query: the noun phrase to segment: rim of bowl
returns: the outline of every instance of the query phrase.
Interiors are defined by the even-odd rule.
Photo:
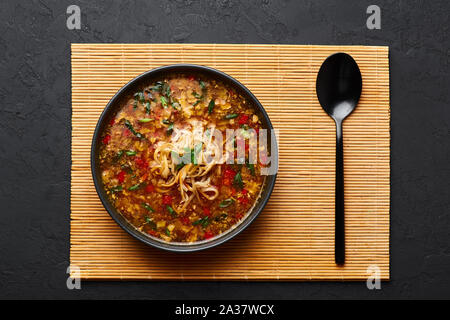
[[[201,73],[225,82],[243,93],[251,102],[254,107],[263,117],[263,124],[267,124],[267,129],[273,130],[273,126],[267,113],[262,105],[249,89],[237,80],[222,71],[209,67],[201,65],[189,64],[172,64],[152,69],[141,74],[134,78],[118,90],[106,105],[99,118],[93,135],[91,147],[91,155],[90,159],[92,176],[97,193],[105,209],[117,224],[124,230],[136,239],[146,244],[156,248],[174,252],[191,252],[208,249],[219,245],[233,238],[239,234],[249,226],[265,207],[272,193],[276,181],[277,173],[267,176],[264,183],[258,199],[250,211],[244,219],[234,225],[224,233],[216,236],[211,239],[190,243],[172,243],[157,239],[146,235],[135,227],[119,213],[109,200],[103,187],[97,159],[100,145],[99,137],[107,124],[107,120],[115,114],[118,107],[119,101],[123,100],[132,89],[141,85],[147,81],[171,73]],[[276,140],[274,145],[277,150],[271,150],[271,155],[275,152],[278,166],[278,148]]]

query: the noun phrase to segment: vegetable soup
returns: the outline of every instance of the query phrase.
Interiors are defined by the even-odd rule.
[[[195,242],[212,238],[230,229],[242,220],[258,199],[266,177],[260,173],[262,166],[259,161],[250,161],[250,151],[255,149],[264,155],[264,147],[247,143],[245,139],[255,141],[262,124],[252,105],[233,89],[219,81],[200,76],[175,74],[142,88],[120,107],[101,134],[101,144],[99,158],[103,184],[111,203],[135,227],[148,235],[170,242]],[[231,137],[223,137],[227,129],[238,133]],[[243,151],[237,162],[228,160]]]

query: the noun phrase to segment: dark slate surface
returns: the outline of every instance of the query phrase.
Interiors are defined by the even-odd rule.
[[[0,145],[1,173],[0,196],[1,205],[0,232],[0,298],[249,298],[413,298],[450,297],[450,166],[449,45],[449,5],[448,1],[270,1],[168,1],[5,1],[0,2]],[[151,42],[329,44],[389,45],[390,49],[392,122],[391,282],[382,284],[382,290],[369,291],[363,283],[335,283],[157,282],[83,282],[81,290],[66,290],[66,271],[69,261],[70,138],[71,134],[70,42],[122,42],[145,43]],[[66,27],[66,7],[71,4],[79,4],[82,12],[82,31],[69,31]],[[382,30],[366,29],[366,6],[376,3],[382,10]]]

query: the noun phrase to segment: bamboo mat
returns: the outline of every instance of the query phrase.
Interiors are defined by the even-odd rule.
[[[368,277],[367,268],[371,265],[379,266],[381,279],[389,280],[390,134],[389,79],[388,47],[347,46],[249,45],[189,44],[72,44],[72,152],[70,265],[79,267],[82,279],[161,279],[272,280],[362,280]],[[102,110],[117,90],[134,77],[152,68],[173,63],[189,63],[206,65],[223,71],[238,79],[254,93],[266,109],[275,128],[279,129],[279,171],[276,185],[268,205],[250,227],[234,239],[218,247],[202,252],[183,254],[164,252],[142,244],[120,229],[103,208],[93,185],[90,168],[90,145],[94,128]],[[318,69],[326,56],[341,50],[352,55],[360,66],[363,79],[363,92],[357,109],[344,123],[346,239],[347,258],[345,267],[337,267],[334,262],[334,208],[335,130],[334,122],[321,109],[315,94],[315,80]]]

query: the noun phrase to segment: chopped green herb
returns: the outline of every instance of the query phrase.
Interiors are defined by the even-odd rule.
[[[181,108],[181,105],[177,102],[172,102],[172,107],[177,110]]]
[[[204,82],[201,80],[199,80],[199,84],[202,90],[206,89],[206,85],[205,82]]]
[[[179,163],[178,165],[177,163],[176,169],[177,171],[184,167],[185,165],[185,163]]]
[[[124,154],[124,150],[119,150],[121,151],[118,151],[116,155],[115,160],[116,161],[120,160],[120,159],[123,155]]]
[[[162,90],[162,93],[166,95],[168,97],[172,96],[171,95],[171,90],[170,85],[166,82],[164,82]]]
[[[227,218],[229,216],[225,213],[224,213],[220,214],[221,215],[215,217],[216,222],[217,221],[221,221]]]
[[[166,206],[166,207],[169,213],[174,217],[176,216],[176,213],[173,208],[169,205]]]
[[[194,107],[200,103],[204,98],[204,94],[201,95],[194,90],[192,93],[192,94],[197,100],[193,105]],[[203,94],[205,92],[204,87],[202,87]]]
[[[139,122],[143,123],[147,123],[151,121],[153,121],[153,119],[147,118],[141,118],[143,119],[139,119]]]
[[[142,134],[138,132],[134,131],[136,130],[134,129],[132,124],[127,120],[125,120],[125,126],[138,138],[143,138]]]
[[[173,131],[174,127],[174,124],[173,123],[169,124],[169,125],[166,132],[167,135],[171,135]]]
[[[126,151],[126,154],[129,156],[134,156],[138,153],[137,152],[133,150],[130,150]]]
[[[162,106],[165,108],[167,108],[167,99],[163,96],[160,97],[160,98]]]
[[[211,114],[214,108],[215,104],[215,103],[214,99],[211,99],[210,103],[209,101],[208,110],[208,114]]]
[[[154,212],[154,209],[147,203],[142,203],[142,205],[144,208],[150,212]]]
[[[149,225],[151,229],[156,230],[157,228],[156,224],[151,217],[147,216],[145,218],[146,224],[148,224]]]
[[[134,172],[133,171],[129,165],[128,164],[125,164],[121,165],[122,170],[123,169],[128,171],[127,172],[130,174]]]
[[[198,225],[200,224],[204,228],[208,225],[210,221],[209,220],[209,216],[206,216],[202,218],[197,220],[198,221],[193,222],[192,225]]]
[[[238,117],[238,114],[227,114],[225,117],[225,119],[233,119]]]
[[[255,168],[254,164],[246,163],[248,164],[246,164],[251,173],[251,175],[253,175],[254,177],[255,173]]]
[[[171,124],[170,120],[166,119],[164,119],[163,118],[162,123],[167,125]]]
[[[209,218],[209,216],[207,216],[202,219],[204,219],[202,223],[201,224],[203,228],[206,228],[209,223],[210,223]]]
[[[124,188],[120,185],[118,186],[112,187],[110,190],[112,193],[122,191],[123,189]]]
[[[141,102],[143,104],[145,101],[145,96],[143,92],[138,92],[134,94],[134,96],[135,100]]]
[[[132,191],[137,190],[141,187],[141,183],[137,183],[139,184],[136,184],[130,187],[128,190]]]
[[[219,205],[220,208],[224,208],[229,206],[234,203],[234,200],[230,198],[230,199],[223,200]]]
[[[192,149],[190,150],[191,158],[191,163],[195,165],[197,164],[196,158],[195,154],[194,149]]]
[[[201,98],[202,100],[203,96],[199,94],[194,90],[192,93],[192,94],[195,98],[200,100]]]
[[[149,102],[146,102],[145,105],[145,109],[147,114],[150,114],[151,106]]]
[[[162,90],[164,83],[160,81],[157,81],[153,87],[152,88],[153,91],[160,91],[158,92],[162,91]]]
[[[198,154],[201,152],[203,143],[199,143],[194,146],[194,149],[191,149],[191,163],[195,165],[199,164],[198,163],[197,158],[198,158]]]
[[[170,236],[170,230],[166,228],[165,232],[167,236]]]
[[[243,182],[242,177],[240,172],[236,173],[236,174],[234,178],[233,183],[241,189],[243,188]]]

